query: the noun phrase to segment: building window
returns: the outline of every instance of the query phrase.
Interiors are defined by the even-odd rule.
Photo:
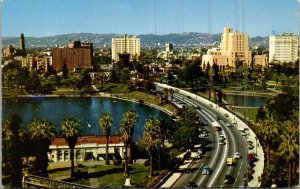
[[[62,150],[58,150],[58,161],[62,161],[63,159],[62,154]]]

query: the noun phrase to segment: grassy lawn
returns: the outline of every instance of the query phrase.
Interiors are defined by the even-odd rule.
[[[123,175],[124,170],[123,166],[107,165],[98,165],[98,166],[91,169],[95,169],[93,173],[86,174],[86,176],[75,181],[73,182],[80,184],[86,185],[94,187],[119,187],[125,183],[126,178],[127,177]],[[143,165],[139,164],[133,164],[135,165],[130,165],[130,173],[129,177],[131,178],[131,184],[139,186],[146,186],[146,182],[145,178],[146,178],[149,172],[147,167]],[[49,173],[49,177],[52,179],[67,178],[70,174],[70,169],[66,170],[62,170],[56,171]],[[89,168],[85,167],[84,168],[80,168],[81,172],[87,172]],[[75,170],[76,172],[76,167]]]
[[[130,87],[129,86],[128,84],[114,83],[104,83],[101,87],[96,85],[97,88],[101,91],[107,93],[124,93],[128,91],[126,90]]]
[[[258,108],[256,107],[252,107],[254,108],[235,108],[237,112],[238,112],[243,115],[244,115],[244,111],[246,116],[247,117],[254,121],[256,120],[256,116]]]
[[[159,105],[159,97],[155,95],[148,94],[143,92],[135,91],[132,92],[123,94],[123,97],[130,99],[133,99],[142,100],[148,103],[154,104],[155,105]],[[163,104],[165,105],[160,105],[161,107],[171,111],[172,112],[173,112],[177,109],[175,107],[169,104]]]

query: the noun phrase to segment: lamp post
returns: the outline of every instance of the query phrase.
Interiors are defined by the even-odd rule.
[[[256,147],[256,151],[255,155],[257,156],[257,145],[258,147],[257,141],[257,137],[255,135]]]

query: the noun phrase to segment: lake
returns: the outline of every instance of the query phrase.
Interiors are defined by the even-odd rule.
[[[230,95],[226,94],[225,93],[224,98],[228,103],[233,105],[236,106],[254,107],[259,107],[266,103],[270,98],[269,97],[255,96],[236,95]]]
[[[169,115],[157,109],[141,104],[126,101],[107,98],[87,97],[88,98],[69,97],[65,98],[59,97],[32,97],[28,98],[2,98],[2,119],[3,123],[7,119],[14,113],[16,113],[20,115],[23,121],[23,126],[27,127],[30,122],[36,118],[39,119],[46,118],[53,123],[57,131],[59,131],[62,120],[67,117],[71,116],[78,118],[85,134],[93,134],[98,135],[102,134],[102,130],[100,130],[99,119],[101,112],[106,111],[112,114],[113,118],[113,123],[111,131],[111,134],[116,134],[120,124],[123,114],[130,109],[132,109],[138,113],[139,119],[136,123],[133,137],[136,141],[141,136],[144,130],[144,125],[147,119],[151,116],[155,116],[159,118],[169,118]],[[91,124],[91,128],[87,126]]]

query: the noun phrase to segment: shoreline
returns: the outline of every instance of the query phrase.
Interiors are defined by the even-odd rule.
[[[24,95],[8,96],[2,97],[2,99],[9,98],[94,98],[107,98],[121,100],[127,101],[135,103],[140,104],[151,107],[151,108],[155,108],[169,115],[169,116],[173,116],[174,114],[175,113],[158,105],[149,103],[149,102],[142,101],[142,104],[140,100],[136,99],[130,99],[122,97],[123,94],[116,94],[102,93],[104,94],[90,95]]]

